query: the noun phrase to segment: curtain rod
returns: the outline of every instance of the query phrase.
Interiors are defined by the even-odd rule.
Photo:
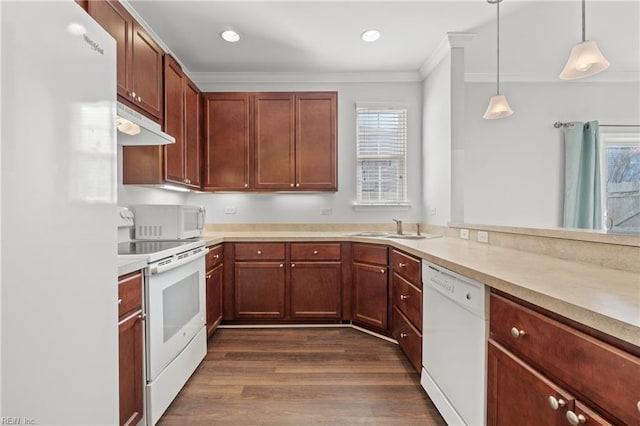
[[[640,127],[640,125],[636,124],[599,124],[599,127]],[[572,123],[568,123],[557,121],[552,125],[556,128],[570,127],[574,127]]]

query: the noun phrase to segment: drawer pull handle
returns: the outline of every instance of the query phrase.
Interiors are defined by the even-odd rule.
[[[408,297],[407,295],[402,295],[401,293],[400,298],[401,300],[405,300],[409,298]]]
[[[553,396],[549,396],[548,398],[548,402],[550,406],[553,410],[557,410],[562,407],[566,406],[566,402],[562,399],[563,398],[557,399]]]
[[[511,333],[512,337],[517,338],[524,336],[526,334],[524,330],[519,330],[518,328],[514,327],[512,328],[511,329]]]
[[[385,273],[385,269],[380,269],[380,273],[384,274]]]
[[[214,257],[215,259],[219,259],[220,255],[219,257],[219,254],[215,254]]]
[[[400,337],[404,339],[405,338],[407,337],[407,334],[405,333],[400,333]]]
[[[257,254],[260,255],[262,254],[262,251],[261,250],[257,250]]]
[[[296,266],[295,263],[291,263],[291,267],[294,268]]]
[[[316,251],[315,249],[313,252],[314,255],[317,255],[318,253],[317,249]]]
[[[404,263],[400,263],[397,265],[401,268],[406,267],[406,264]]]
[[[572,411],[568,410],[566,414],[567,419],[571,425],[575,426],[586,423],[587,420],[584,415],[580,414],[577,414]]]
[[[123,302],[123,300],[122,299],[118,299],[118,306],[121,306]]]

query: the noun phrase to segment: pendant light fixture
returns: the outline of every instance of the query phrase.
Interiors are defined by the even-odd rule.
[[[582,41],[572,47],[569,59],[560,75],[560,79],[567,80],[578,79],[591,76],[603,71],[608,68],[610,64],[600,51],[595,41],[586,40],[585,21],[585,0],[582,0]]]
[[[499,5],[502,0],[487,0],[488,3],[492,4],[496,4],[497,14],[497,56],[496,79],[497,83],[496,94],[490,98],[489,104],[483,116],[484,119],[495,119],[507,117],[513,114],[513,112],[510,107],[505,96],[500,94],[499,85],[500,46],[500,24],[499,17],[500,19]]]

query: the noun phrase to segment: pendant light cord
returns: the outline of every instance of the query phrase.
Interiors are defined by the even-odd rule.
[[[497,17],[497,68],[496,66],[497,72],[496,71],[497,79],[497,91],[496,89],[497,94],[500,94],[499,83],[500,85],[500,28],[500,16],[499,7],[501,0],[496,1]]]
[[[582,0],[582,40],[583,42],[586,41],[586,26],[585,22],[586,18],[585,7],[586,0]]]

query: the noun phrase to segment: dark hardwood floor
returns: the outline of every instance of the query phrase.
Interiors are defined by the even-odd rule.
[[[219,329],[208,342],[208,355],[160,420],[159,425],[402,425],[446,425],[419,384],[419,377],[396,345],[350,328],[295,328],[291,329]]]

